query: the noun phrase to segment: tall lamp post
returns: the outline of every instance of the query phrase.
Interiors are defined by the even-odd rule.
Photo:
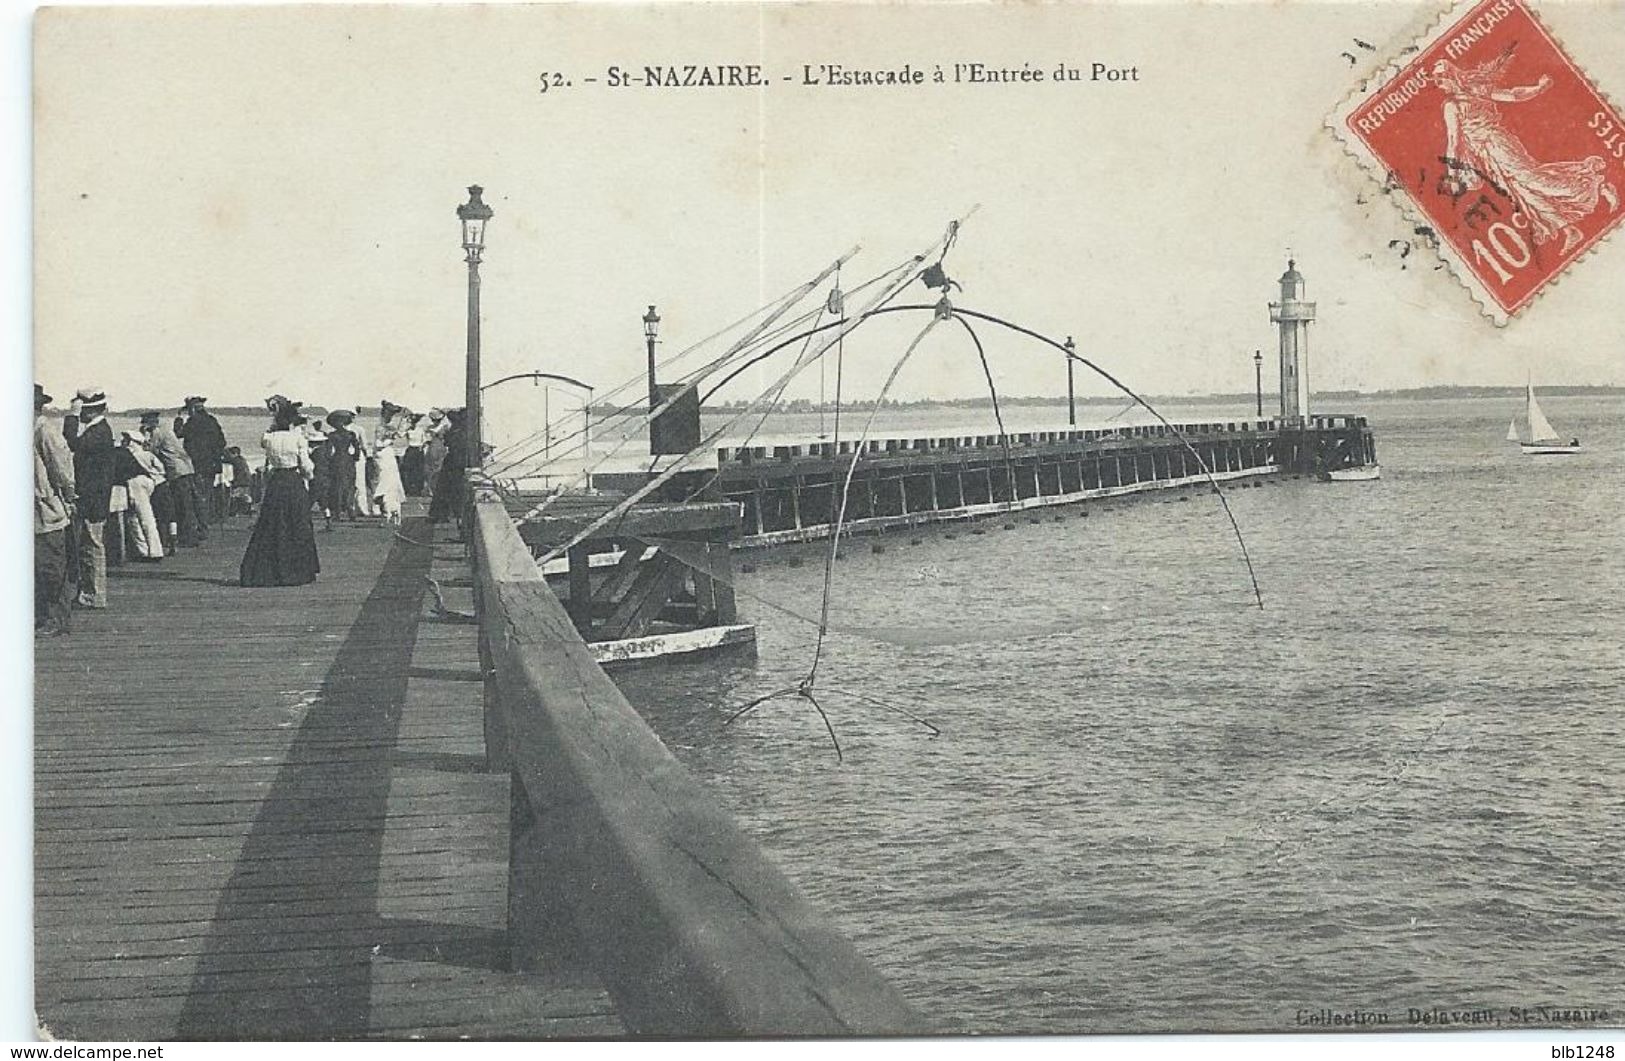
[[[1258,418],[1262,419],[1263,415],[1262,384],[1262,355],[1260,350],[1255,349],[1254,359],[1255,367],[1256,413]]]
[[[649,406],[651,415],[660,403],[656,378],[656,369],[655,348],[661,319],[654,305],[649,305],[648,311],[642,319],[647,349],[647,368],[649,392]]]
[[[469,200],[457,208],[457,214],[462,226],[462,243],[468,268],[466,391],[465,396],[465,433],[467,449],[465,463],[468,468],[478,468],[483,462],[483,441],[481,417],[480,382],[480,286],[479,267],[484,244],[485,223],[494,215],[492,209],[482,201],[482,186],[475,185],[468,188]]]
[[[1074,377],[1075,360],[1074,362],[1075,346],[1073,338],[1069,335],[1064,344],[1067,355],[1066,365],[1067,369],[1067,386],[1068,422],[1070,427],[1076,427],[1075,404]]]

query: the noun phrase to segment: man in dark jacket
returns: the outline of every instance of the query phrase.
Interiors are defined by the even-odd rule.
[[[224,497],[218,486],[226,447],[226,440],[220,422],[205,409],[206,397],[192,396],[185,399],[184,408],[186,419],[177,432],[192,463],[195,474],[194,487],[198,494],[198,517],[205,531],[211,519],[217,521],[224,517]]]
[[[78,390],[69,415],[64,418],[63,431],[73,455],[74,476],[78,499],[74,522],[78,548],[79,593],[75,602],[81,607],[99,609],[107,607],[107,591],[105,529],[109,513],[116,454],[111,427],[106,420],[107,400],[100,388],[89,387]]]

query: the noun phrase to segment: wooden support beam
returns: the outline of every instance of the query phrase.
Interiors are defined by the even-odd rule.
[[[595,605],[612,605],[622,599],[635,578],[643,557],[648,549],[642,542],[627,542],[622,556],[611,573],[604,579],[592,596]]]
[[[567,610],[573,622],[585,638],[590,634],[592,627],[590,552],[588,545],[584,542],[570,548],[567,552],[569,599],[567,603]]]
[[[684,569],[670,557],[658,555],[653,560],[639,565],[639,570],[630,588],[599,630],[597,640],[616,640],[644,635],[650,624],[666,606],[676,588],[682,584]]]
[[[717,577],[712,577],[696,570],[694,575],[698,597],[703,579],[705,595],[701,607],[702,625],[731,625],[737,622],[737,610],[730,550],[726,542],[706,542],[705,547],[709,570]]]

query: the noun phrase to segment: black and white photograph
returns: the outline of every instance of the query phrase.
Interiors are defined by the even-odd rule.
[[[1249,1034],[1523,1036],[1540,1051],[1625,1044],[1625,168],[1625,5],[1618,0],[854,3],[850,2],[42,7],[31,15],[31,312],[34,498],[31,727],[16,739],[27,782],[33,1036],[83,1042],[678,1040]]]

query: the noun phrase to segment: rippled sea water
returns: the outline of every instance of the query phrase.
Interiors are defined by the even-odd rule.
[[[1625,1011],[1625,422],[1620,398],[1547,398],[1547,415],[1588,444],[1581,456],[1528,459],[1501,440],[1513,408],[1501,401],[1366,402],[1385,475],[1379,483],[1322,484],[1306,479],[1228,492],[1264,589],[1260,612],[1220,506],[1207,494],[1053,511],[977,525],[850,540],[839,563],[819,683],[846,757],[838,764],[821,721],[803,701],[776,700],[727,728],[722,721],[748,699],[799,681],[811,659],[813,627],[763,602],[816,616],[824,545],[742,554],[741,610],[760,627],[757,661],[663,665],[618,676],[623,690],[665,740],[801,888],[916,1005],[947,1031],[1016,1032],[1296,1029],[1300,1011],[1365,1009],[1405,1026],[1409,1010],[1556,1005]],[[942,729],[937,738],[887,707],[913,711]]]

